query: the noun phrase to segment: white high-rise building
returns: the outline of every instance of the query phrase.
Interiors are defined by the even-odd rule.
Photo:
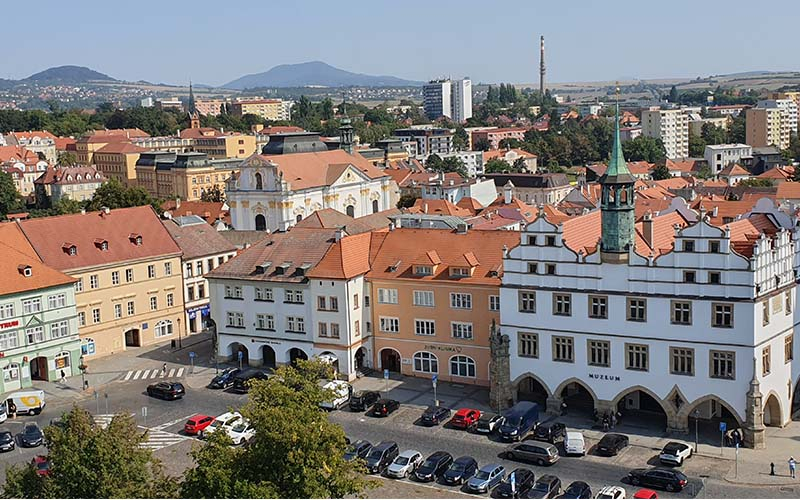
[[[472,91],[471,80],[466,78],[461,80],[453,80],[445,79],[432,81],[423,86],[424,102],[424,109],[427,116],[433,120],[444,116],[458,122],[463,122],[472,116]]]
[[[667,158],[673,159],[685,158],[689,156],[689,116],[681,110],[666,110],[658,108],[652,108],[642,112],[642,134],[649,137],[660,138],[664,144]]]
[[[468,118],[472,117],[472,88],[470,79],[464,78],[465,79],[453,81],[451,85],[452,91],[451,105],[452,111],[452,120],[458,123],[465,122]]]

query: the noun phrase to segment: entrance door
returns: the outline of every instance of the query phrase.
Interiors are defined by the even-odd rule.
[[[391,372],[401,372],[401,361],[399,353],[398,353],[392,349],[385,349],[381,351],[381,369],[387,369]]]
[[[132,329],[125,332],[125,347],[141,347],[140,333],[138,329]]]
[[[30,364],[30,368],[31,376],[32,380],[38,380],[49,381],[49,372],[47,366],[47,357],[38,357],[31,360]]]

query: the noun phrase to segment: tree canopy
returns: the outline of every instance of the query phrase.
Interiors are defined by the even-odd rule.
[[[661,139],[644,136],[639,136],[634,139],[622,143],[623,153],[627,161],[645,161],[651,163],[656,163],[663,162],[666,158],[666,153],[664,145]]]
[[[23,209],[23,203],[21,198],[15,187],[13,179],[11,175],[5,172],[0,171],[0,217],[3,217],[10,213],[16,213]]]

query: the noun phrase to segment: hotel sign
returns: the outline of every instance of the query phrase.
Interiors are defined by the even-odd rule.
[[[3,330],[11,328],[18,327],[19,325],[19,320],[10,320],[12,321],[0,322],[0,330]]]

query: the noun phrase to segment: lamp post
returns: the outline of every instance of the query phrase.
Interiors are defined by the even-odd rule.
[[[700,412],[698,408],[693,412],[695,419],[695,452],[698,452],[699,440],[699,431],[698,429]]]
[[[181,317],[177,318],[178,340],[178,348],[181,349],[182,347],[181,327]]]
[[[81,372],[82,382],[82,389],[80,390],[85,390],[86,388],[85,372],[88,367],[85,363],[85,360],[83,355],[81,355],[79,359],[80,363],[79,367],[78,367]]]

